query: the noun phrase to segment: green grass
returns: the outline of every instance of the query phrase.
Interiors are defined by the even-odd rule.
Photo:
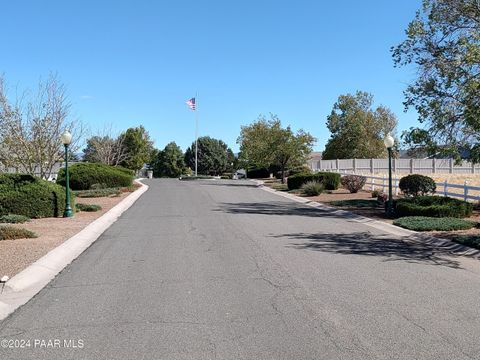
[[[10,240],[28,238],[36,238],[37,236],[36,234],[28,230],[11,226],[0,226],[0,240]]]
[[[377,208],[378,204],[376,200],[364,199],[354,199],[350,200],[343,200],[330,202],[331,205],[339,207],[358,208]]]
[[[398,218],[393,224],[404,228],[416,231],[443,231],[466,230],[475,227],[477,223],[470,221],[457,218],[447,217],[440,218],[436,218],[416,216]]]
[[[480,236],[478,235],[457,235],[459,236],[452,237],[451,240],[457,243],[474,248],[479,249],[480,249]]]
[[[23,215],[9,214],[10,215],[6,215],[0,216],[0,223],[23,223],[28,221],[31,219],[28,217]]]
[[[288,187],[287,184],[276,183],[272,183],[271,186],[274,190],[287,192],[288,191]]]
[[[98,211],[102,209],[101,206],[92,204],[87,204],[77,203],[75,206],[78,211],[90,212],[94,212]]]

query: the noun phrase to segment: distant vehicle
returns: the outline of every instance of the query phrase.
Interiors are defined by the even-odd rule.
[[[246,177],[246,170],[242,169],[241,169],[239,170],[238,170],[234,173],[233,178],[234,179],[245,179]]]

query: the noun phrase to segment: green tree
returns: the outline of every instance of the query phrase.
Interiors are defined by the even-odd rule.
[[[453,154],[458,160],[461,148],[470,149],[471,161],[480,162],[480,99],[478,95],[480,90],[480,2],[476,0],[423,0],[423,5],[407,28],[405,41],[392,49],[393,60],[396,66],[416,65],[418,74],[418,78],[405,89],[405,109],[412,107],[418,112],[421,127],[411,129],[402,135],[405,142],[414,147],[421,147],[432,153]]]
[[[155,177],[163,177],[176,178],[182,175],[185,169],[184,155],[181,149],[175,142],[170,142],[172,143],[167,144],[163,150],[157,152],[151,164]]]
[[[323,159],[377,158],[387,156],[387,151],[383,142],[384,135],[389,132],[394,133],[397,124],[397,120],[394,114],[387,107],[380,106],[372,110],[373,96],[366,92],[357,91],[355,95],[348,94],[340,96],[335,104],[331,113],[327,119],[327,127],[332,134],[326,145],[325,150],[322,154]]]
[[[266,168],[277,167],[282,173],[282,182],[285,182],[285,174],[286,170],[305,164],[307,157],[312,150],[312,147],[316,139],[308,133],[300,130],[295,134],[290,127],[282,128],[280,119],[275,114],[270,114],[270,120],[261,114],[253,124],[246,126],[242,126],[240,135],[237,141],[240,146],[240,161],[248,164],[248,167],[255,166],[261,168]]]
[[[134,128],[129,128],[125,133],[121,135],[123,139],[122,143],[125,153],[126,159],[120,162],[120,165],[129,169],[137,171],[141,169],[145,163],[147,163],[151,158],[153,147],[153,143],[147,131],[143,126],[141,126]]]
[[[206,136],[198,138],[198,174],[214,175],[218,175],[232,168],[231,165],[233,152],[223,141]],[[185,151],[185,162],[191,169],[195,169],[195,142],[193,142],[191,146]]]

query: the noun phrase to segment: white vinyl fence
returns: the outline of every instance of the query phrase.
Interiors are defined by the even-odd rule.
[[[436,195],[439,195],[460,198],[466,201],[480,201],[480,187],[473,186],[469,186],[466,180],[463,185],[450,183],[446,179],[445,181],[436,183],[437,187]],[[362,175],[368,178],[363,189],[372,191],[377,190],[387,193],[388,191],[388,176],[385,175],[381,177],[369,176]],[[395,195],[398,195],[400,191],[398,184],[401,177],[395,174],[392,178],[392,188]],[[458,191],[452,193],[451,189],[458,190]]]
[[[394,173],[409,174],[415,173],[436,174],[473,174],[480,173],[480,164],[475,164],[465,161],[456,166],[453,159],[392,159],[392,170]],[[313,171],[331,171],[345,173],[367,174],[388,173],[388,159],[338,159],[336,160],[310,160],[309,165]]]

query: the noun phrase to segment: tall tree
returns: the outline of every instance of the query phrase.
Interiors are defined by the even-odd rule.
[[[107,164],[107,165],[116,166],[120,164],[121,162],[126,160],[127,156],[126,147],[123,146],[125,136],[123,134],[116,136],[112,135],[112,131],[111,127],[106,127],[102,132],[90,137],[87,141],[86,147],[83,151],[84,155],[84,161]]]
[[[392,50],[395,66],[415,65],[418,70],[418,78],[405,89],[405,108],[414,107],[419,115],[419,121],[424,126],[417,128],[412,128],[402,135],[405,142],[414,147],[422,147],[432,153],[453,154],[458,160],[461,148],[470,150],[470,158],[475,162],[480,162],[480,93],[480,0],[423,0],[423,5],[406,29],[406,39]]]
[[[184,172],[185,168],[184,155],[181,149],[175,142],[170,142],[172,143],[167,144],[163,150],[158,151],[152,162],[153,173],[155,177],[164,177],[175,178],[181,176]]]
[[[284,182],[286,170],[305,164],[307,157],[310,153],[315,140],[313,136],[308,133],[300,129],[296,134],[291,130],[290,126],[283,128],[280,120],[275,114],[270,114],[270,120],[261,114],[253,124],[246,126],[242,126],[240,135],[237,142],[240,146],[240,161],[262,168],[278,167],[282,173],[282,182]]]
[[[153,149],[153,142],[150,138],[149,134],[143,126],[133,128],[129,128],[123,135],[123,147],[126,154],[126,159],[120,162],[121,165],[129,169],[137,171],[141,169],[145,163],[146,163],[150,160]]]
[[[383,141],[385,134],[390,132],[394,135],[397,122],[395,115],[386,107],[380,106],[373,110],[373,96],[366,92],[357,91],[355,95],[348,94],[340,96],[335,104],[331,113],[327,119],[327,127],[332,134],[326,145],[325,150],[322,154],[322,159],[374,158],[383,157],[387,154]]]
[[[4,78],[0,76],[0,162],[3,166],[17,169],[17,171],[46,178],[50,177],[56,163],[64,159],[63,146],[59,136],[67,129],[72,133],[72,142],[69,148],[72,154],[78,150],[80,144],[83,139],[84,127],[82,122],[71,117],[71,104],[68,99],[66,88],[56,75],[52,74],[44,81],[40,81],[36,92],[26,92],[14,99],[9,97]]]
[[[233,153],[229,148],[222,140],[216,139],[206,136],[198,138],[198,172],[201,174],[218,175],[230,169],[232,160],[231,156]],[[195,169],[195,142],[193,142],[191,146],[185,151],[185,162],[191,169]]]

